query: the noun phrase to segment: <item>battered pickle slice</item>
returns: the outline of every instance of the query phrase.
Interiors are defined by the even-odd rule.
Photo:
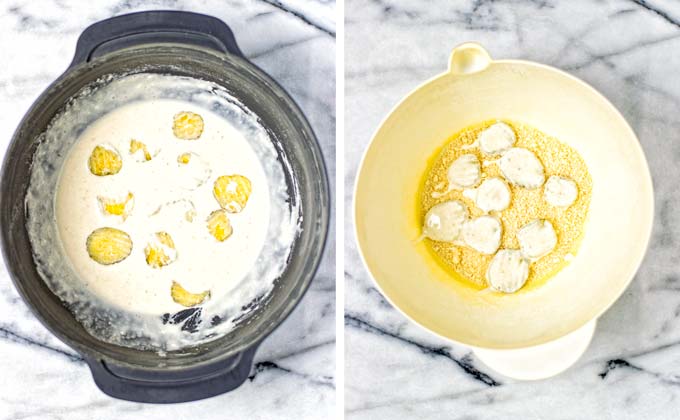
[[[174,242],[171,237],[167,232],[158,232],[153,235],[153,239],[149,242],[144,250],[147,264],[153,268],[161,268],[171,263],[177,259],[177,251]]]
[[[180,139],[191,140],[197,140],[201,135],[204,128],[204,123],[202,117],[198,114],[192,112],[184,111],[174,115],[173,126],[173,132],[175,136]]]
[[[510,149],[516,142],[516,136],[512,128],[503,122],[497,122],[481,132],[478,138],[479,146],[484,155],[489,156],[493,156],[501,154]]]
[[[449,167],[447,171],[447,176],[449,183],[449,189],[459,189],[472,187],[476,185],[481,178],[480,162],[475,154],[465,154],[456,159]]]
[[[131,214],[134,204],[134,195],[130,191],[125,198],[115,198],[100,196],[97,197],[101,211],[106,215],[117,216],[121,216],[124,221]]]
[[[130,144],[129,153],[133,155],[135,159],[140,162],[150,161],[152,159],[152,155],[149,151],[147,145],[135,139],[131,139]]]
[[[513,293],[522,288],[528,279],[529,271],[529,262],[524,258],[519,250],[507,249],[499,250],[490,263],[487,270],[486,277],[490,288],[496,291],[507,293]]]
[[[213,191],[214,196],[222,208],[226,210],[230,213],[237,213],[243,210],[247,202],[252,191],[252,186],[250,181],[247,177],[240,175],[226,175],[218,177],[214,184]]]
[[[449,166],[447,171],[448,187],[445,191],[441,192],[436,191],[431,194],[435,199],[446,195],[453,190],[469,188],[476,186],[481,179],[481,166],[479,160],[475,154],[464,154],[457,159]]]
[[[171,296],[174,302],[186,307],[190,307],[198,305],[204,302],[205,300],[210,298],[210,291],[208,290],[204,291],[200,293],[192,293],[183,288],[180,284],[175,281],[173,281],[171,288]]]
[[[178,221],[182,219],[186,220],[188,222],[193,222],[197,212],[192,201],[187,199],[180,199],[160,205],[154,212],[149,215],[153,217],[160,214],[166,214]]]
[[[502,232],[502,225],[499,219],[490,215],[485,215],[469,221],[463,226],[462,233],[463,241],[470,247],[483,254],[492,255],[497,251],[501,244]]]
[[[499,212],[504,210],[510,205],[511,199],[511,191],[505,181],[497,177],[492,177],[484,180],[478,188],[474,189],[467,189],[462,192],[464,196],[475,201],[476,206],[485,213],[493,211]]]
[[[208,163],[197,154],[189,152],[186,152],[179,155],[177,158],[178,165],[181,176],[179,180],[179,186],[184,189],[193,191],[205,184],[210,179],[212,172]]]
[[[502,174],[511,184],[528,189],[536,189],[543,185],[545,181],[545,175],[543,165],[533,152],[525,148],[513,147],[503,154],[499,162],[499,167]]]
[[[558,241],[556,233],[552,224],[550,221],[537,219],[527,224],[520,229],[516,235],[520,245],[520,249],[523,256],[531,261],[536,260],[550,253],[555,247]]]
[[[98,263],[104,265],[109,265],[117,263],[125,259],[130,255],[133,245],[131,238],[126,232],[110,227],[104,227],[94,230],[88,237],[86,243],[87,252],[92,259]]]
[[[552,175],[546,182],[544,188],[544,199],[551,205],[557,207],[562,207],[566,208],[572,205],[576,200],[578,196],[578,188],[575,182],[571,179],[566,177],[556,176]]]
[[[116,175],[122,168],[122,159],[118,152],[110,146],[98,145],[93,150],[88,161],[88,165],[91,173],[98,176]]]
[[[432,207],[425,215],[423,229],[423,235],[426,237],[436,241],[454,242],[459,238],[462,229],[468,218],[468,210],[464,203],[457,200],[453,200],[440,203]]]
[[[232,235],[233,229],[229,220],[227,211],[221,209],[212,212],[209,216],[207,220],[207,226],[209,231],[211,235],[221,242],[224,241]]]

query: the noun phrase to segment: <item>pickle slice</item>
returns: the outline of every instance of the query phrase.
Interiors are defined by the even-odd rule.
[[[86,243],[87,251],[91,259],[102,265],[109,265],[117,263],[125,259],[130,255],[133,245],[131,238],[127,233],[121,230],[109,227],[95,229],[88,237]]]
[[[112,147],[102,145],[98,145],[93,150],[89,158],[88,165],[91,173],[97,176],[105,176],[118,174],[122,168],[122,160],[118,152]]]
[[[214,196],[221,207],[231,213],[238,213],[244,209],[252,191],[252,186],[250,181],[247,177],[240,175],[226,175],[218,177],[214,184],[213,191]]]
[[[171,296],[174,302],[186,307],[190,307],[198,305],[202,303],[211,296],[209,290],[198,293],[192,293],[183,288],[177,281],[173,281],[171,288]]]

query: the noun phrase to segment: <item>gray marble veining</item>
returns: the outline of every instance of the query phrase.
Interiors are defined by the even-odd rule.
[[[375,288],[359,259],[350,216],[345,221],[346,296],[345,337],[346,410],[348,419],[641,419],[676,419],[680,410],[680,264],[680,219],[680,191],[675,184],[680,177],[680,144],[678,140],[680,93],[680,55],[675,53],[680,47],[680,3],[669,1],[618,0],[592,1],[523,0],[519,1],[466,0],[446,1],[347,0],[346,21],[345,212],[351,216],[351,194],[360,157],[378,123],[400,99],[421,82],[445,70],[451,49],[464,41],[480,41],[495,58],[519,58],[541,62],[564,69],[591,84],[613,102],[636,131],[647,156],[655,184],[656,218],[650,249],[634,281],[616,304],[600,318],[593,342],[580,362],[560,376],[540,382],[517,382],[501,377],[480,364],[468,349],[438,338],[411,323],[389,305]]]
[[[110,399],[97,389],[84,362],[75,352],[57,340],[36,320],[14,290],[3,263],[0,267],[0,419],[62,420],[199,418],[203,420],[232,418],[275,419],[308,419],[331,418],[335,405],[335,256],[334,243],[330,241],[317,276],[306,296],[290,317],[260,347],[250,379],[236,391],[203,401],[167,406],[137,404]],[[3,155],[15,127],[32,102],[68,65],[72,57],[78,35],[90,23],[114,15],[149,9],[171,9],[196,11],[219,17],[230,25],[244,53],[283,85],[305,111],[322,145],[332,181],[335,176],[335,8],[333,0],[234,0],[176,1],[172,0],[120,1],[35,0],[30,2],[8,1],[0,3],[0,57],[4,64],[0,73],[0,146]]]

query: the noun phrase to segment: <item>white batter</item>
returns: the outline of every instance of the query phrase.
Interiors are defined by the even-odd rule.
[[[255,310],[274,287],[274,282],[284,271],[301,222],[296,185],[287,185],[291,170],[286,158],[277,151],[280,147],[252,112],[217,84],[178,76],[144,73],[132,75],[108,76],[87,88],[53,119],[35,152],[26,199],[27,227],[38,271],[52,291],[62,299],[91,335],[113,344],[146,349],[173,350],[215,339],[247,320],[247,314]],[[229,216],[234,233],[222,243],[216,240],[207,230],[206,219],[211,212],[221,208],[211,192],[216,177],[239,174],[249,178],[253,190],[243,211]],[[103,226],[119,229],[130,235],[134,246],[128,258],[111,265],[102,265],[89,258],[85,243],[90,232]],[[173,263],[155,270],[146,264],[144,249],[152,233],[162,231],[170,233],[179,256]],[[116,175],[94,176],[88,168],[88,158],[97,144],[115,148],[123,159],[122,169]],[[209,290],[210,297],[192,317],[192,328],[184,330],[186,317],[172,318],[188,308],[174,302],[170,293],[173,280],[193,294]],[[181,140],[172,135],[173,116],[182,111],[196,112],[204,119],[204,131],[198,140]],[[135,196],[133,210],[127,218],[102,214],[97,197],[125,197],[129,191]],[[149,162],[129,154],[130,139],[144,142],[153,157]],[[190,163],[183,167],[177,160],[179,154],[192,153]],[[192,202],[196,213],[191,222],[184,217]],[[206,182],[199,185],[208,173]]]
[[[155,100],[133,103],[117,109],[99,119],[84,131],[69,154],[60,177],[56,203],[57,223],[62,244],[76,271],[91,290],[109,303],[129,311],[160,315],[166,312],[175,312],[185,308],[171,300],[170,289],[173,280],[195,293],[210,290],[212,299],[219,299],[231,291],[252,267],[264,242],[268,226],[270,209],[268,183],[259,160],[243,135],[223,119],[190,103],[170,100]],[[220,175],[242,174],[251,180],[253,190],[244,211],[228,215],[235,232],[226,241],[218,242],[208,231],[205,220],[211,212],[220,208],[212,193],[213,182]],[[115,227],[129,234],[133,242],[133,252],[121,262],[110,265],[99,264],[89,257],[85,245],[88,235],[94,230],[103,226]],[[155,270],[146,263],[144,249],[150,237],[159,230],[171,234],[178,253],[177,261]],[[95,176],[90,171],[87,164],[92,149],[101,144],[113,146],[123,159],[122,170],[115,175]],[[198,140],[180,140],[172,132],[173,115],[186,110],[198,112],[203,117],[205,129]],[[134,208],[125,221],[119,216],[105,215],[100,208],[96,196],[123,197],[130,191],[134,196]],[[210,175],[204,184],[192,190],[185,188],[190,175],[187,166],[206,165]],[[139,162],[129,152],[130,138],[145,143],[150,151],[159,151],[150,161]],[[159,207],[179,200],[190,200],[197,214],[190,223],[185,219],[183,206],[163,208],[154,214]],[[193,158],[186,166],[177,162],[177,156],[188,152],[194,153]]]

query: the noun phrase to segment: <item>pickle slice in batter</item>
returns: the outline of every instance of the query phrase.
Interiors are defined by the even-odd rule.
[[[532,189],[539,188],[545,181],[545,177],[543,165],[533,152],[524,148],[514,147],[509,150],[503,155],[499,161],[499,166],[502,174],[510,183],[528,189]]]
[[[98,196],[97,198],[101,210],[104,215],[111,216],[121,216],[123,221],[130,215],[134,206],[134,195],[129,191],[128,194],[123,198],[120,197],[116,198],[102,196]]]
[[[194,203],[190,200],[186,199],[180,199],[162,204],[149,216],[153,217],[162,214],[175,219],[179,222],[183,219],[188,222],[193,222],[194,219],[197,213]]]
[[[522,288],[528,279],[529,271],[529,262],[524,258],[519,250],[507,249],[501,249],[492,259],[488,267],[486,275],[487,281],[491,289],[505,293],[513,293]]]
[[[178,282],[174,281],[173,280],[171,288],[171,296],[174,302],[186,307],[190,307],[198,305],[202,303],[207,299],[209,299],[211,294],[209,290],[198,293],[192,293],[183,288]]]
[[[221,209],[212,212],[209,216],[207,220],[207,226],[209,231],[211,235],[221,242],[224,241],[232,235],[233,231],[228,215],[227,211]]]
[[[146,144],[140,141],[131,138],[129,152],[133,156],[136,161],[141,162],[150,161],[153,157],[151,153],[150,153]]]
[[[177,254],[178,254],[171,236],[166,232],[158,232],[153,235],[153,239],[149,242],[144,250],[147,264],[153,268],[161,268],[173,262],[177,259]]]
[[[204,128],[204,123],[202,117],[198,114],[188,111],[184,111],[174,115],[173,126],[173,133],[177,138],[187,140],[197,140],[201,135]]]
[[[88,161],[88,166],[92,174],[99,176],[116,175],[122,168],[122,160],[120,155],[113,147],[105,145],[98,145],[93,150]]]
[[[426,237],[436,241],[450,242],[452,243],[459,239],[460,234],[463,227],[468,218],[468,210],[465,204],[457,200],[453,200],[440,203],[432,207],[425,215],[423,227],[423,235]]]
[[[499,219],[488,215],[484,215],[469,221],[463,226],[462,233],[463,241],[470,247],[483,254],[490,255],[494,254],[500,246],[502,234],[502,225]]]
[[[553,206],[566,208],[572,205],[576,200],[578,196],[578,188],[575,182],[569,178],[552,175],[547,181],[544,186],[544,200]]]
[[[252,191],[251,181],[247,177],[240,175],[227,175],[218,177],[214,184],[213,191],[214,196],[221,207],[231,213],[238,213],[244,209]]]
[[[179,185],[182,188],[186,190],[193,191],[205,184],[210,179],[212,172],[207,162],[195,153],[187,152],[179,155],[177,158],[179,174],[180,174]]]
[[[537,219],[523,226],[517,233],[517,238],[520,244],[521,251],[524,257],[530,260],[536,260],[548,254],[553,251],[557,244],[557,236],[551,221]]]
[[[480,167],[480,163],[477,157],[472,154],[465,154],[456,159],[450,166],[447,172],[447,177],[450,185],[448,189],[457,188],[467,188],[475,186],[479,181],[481,177]]]
[[[192,157],[192,153],[188,152],[184,153],[183,153],[178,156],[177,161],[180,164],[186,164],[190,163]]]
[[[447,174],[448,186],[446,190],[442,192],[435,191],[431,194],[435,198],[443,197],[453,190],[457,190],[474,187],[478,184],[481,179],[481,166],[479,160],[475,154],[464,154],[459,157],[451,164],[447,170]]]
[[[497,122],[481,132],[478,138],[479,146],[484,155],[489,156],[493,156],[501,154],[507,151],[515,144],[516,140],[515,134],[511,127],[502,122]]]
[[[511,199],[511,191],[507,184],[501,178],[493,177],[484,180],[477,189],[465,189],[462,195],[473,200],[478,208],[487,214],[492,211],[503,211],[510,205]]]
[[[109,227],[104,227],[94,230],[88,237],[86,243],[87,251],[91,259],[102,265],[109,265],[117,263],[125,259],[130,255],[133,245],[131,238],[127,233],[121,230]]]

